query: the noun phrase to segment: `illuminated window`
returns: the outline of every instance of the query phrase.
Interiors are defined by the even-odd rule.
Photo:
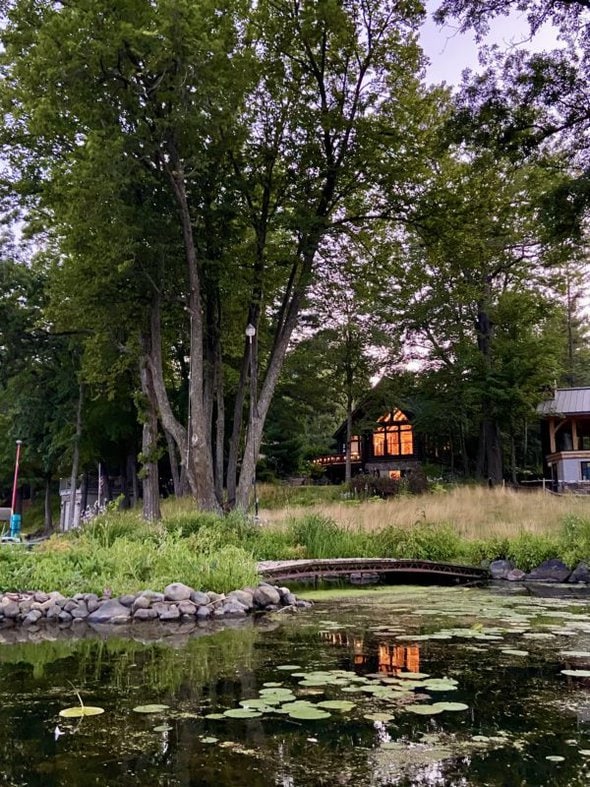
[[[401,411],[395,410],[382,416],[378,420],[380,426],[373,432],[373,456],[408,456],[414,454],[413,435],[413,430],[406,417]]]
[[[373,446],[374,456],[385,456],[385,435],[384,430],[379,430],[373,434]]]
[[[390,470],[389,473],[389,478],[393,480],[397,480],[401,478],[401,471],[399,470]]]
[[[350,444],[350,450],[351,456],[360,457],[360,439],[358,435],[354,435],[351,439]]]

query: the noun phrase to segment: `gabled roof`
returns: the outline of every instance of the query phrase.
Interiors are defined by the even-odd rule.
[[[545,416],[558,415],[562,416],[578,414],[590,414],[590,387],[556,389],[552,398],[544,401],[539,404],[537,408],[538,415]]]

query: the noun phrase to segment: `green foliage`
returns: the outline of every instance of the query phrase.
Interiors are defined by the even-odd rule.
[[[564,518],[562,532],[560,538],[560,554],[563,561],[569,566],[573,568],[582,561],[590,564],[590,519],[574,515],[570,515]]]
[[[542,535],[529,533],[523,533],[510,540],[506,556],[510,560],[514,563],[516,567],[524,571],[530,571],[548,559],[555,558],[560,556],[560,545],[559,540],[546,535]]]
[[[486,565],[490,563],[494,560],[503,559],[507,559],[510,541],[505,538],[493,537],[493,538],[464,541],[461,547],[461,558],[463,562],[472,565]]]
[[[378,534],[378,541],[381,548],[381,555],[385,557],[404,558],[412,558],[439,561],[456,561],[461,553],[461,540],[450,524],[445,523],[438,525],[420,522],[408,529],[391,526]]]

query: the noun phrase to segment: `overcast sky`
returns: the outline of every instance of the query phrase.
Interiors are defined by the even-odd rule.
[[[459,84],[462,71],[466,68],[478,69],[478,47],[473,34],[458,34],[456,25],[451,24],[441,27],[432,22],[432,12],[441,4],[436,0],[427,0],[428,19],[424,25],[421,38],[422,46],[431,63],[427,71],[427,82],[436,83],[444,81],[448,84]],[[485,40],[486,44],[497,44],[504,51],[519,47],[536,51],[553,49],[559,46],[555,29],[548,25],[544,26],[534,38],[530,39],[525,13],[515,13],[507,17],[500,17],[492,21],[490,33]]]

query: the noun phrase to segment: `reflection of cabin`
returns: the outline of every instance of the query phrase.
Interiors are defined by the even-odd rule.
[[[590,387],[580,388],[556,389],[551,398],[544,401],[538,406],[538,412],[542,419],[542,439],[546,466],[556,490],[584,491],[590,493]]]
[[[365,414],[358,411],[353,416],[355,428],[359,433],[352,436],[350,447],[352,471],[353,476],[361,472],[381,477],[398,478],[403,477],[419,466],[422,452],[410,419],[401,409],[393,407],[376,419],[364,429],[362,422],[367,423]],[[315,462],[325,469],[326,477],[333,481],[344,481],[346,457],[346,423],[344,423],[335,434],[338,445],[337,453],[318,457]]]

